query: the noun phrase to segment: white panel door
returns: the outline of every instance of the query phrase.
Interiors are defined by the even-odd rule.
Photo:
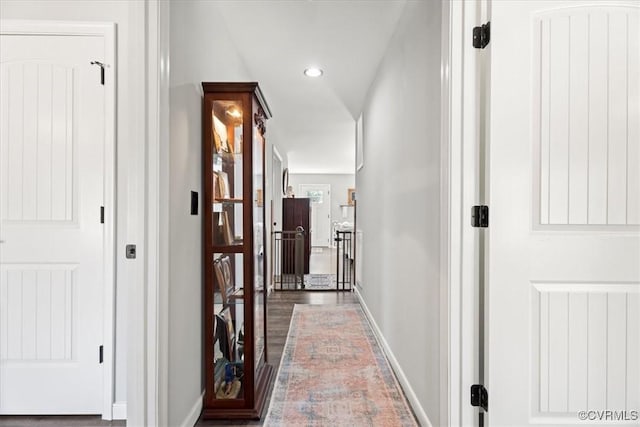
[[[317,247],[329,247],[331,243],[331,196],[330,192],[331,188],[331,184],[300,184],[299,189],[300,197],[305,198],[310,198],[311,202],[311,245]]]
[[[636,1],[595,4],[578,1],[492,1],[491,40],[487,53],[491,58],[489,178],[490,225],[489,230],[487,336],[489,410],[487,416],[490,425],[519,426],[535,424],[578,424],[584,421],[637,424],[640,407],[640,6]]]
[[[103,387],[99,351],[103,334],[103,227],[100,221],[100,208],[103,203],[104,116],[105,96],[98,67],[89,63],[94,60],[104,61],[103,37],[12,35],[1,35],[0,40],[0,220],[0,343],[0,414],[60,414],[101,413]]]

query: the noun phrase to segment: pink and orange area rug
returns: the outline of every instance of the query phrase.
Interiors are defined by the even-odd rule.
[[[296,305],[266,419],[264,426],[417,426],[414,416],[360,306],[356,304],[339,305]]]

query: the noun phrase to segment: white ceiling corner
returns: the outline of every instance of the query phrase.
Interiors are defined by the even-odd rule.
[[[227,24],[228,30],[246,64],[253,79],[259,82],[274,115],[268,126],[268,136],[289,159],[289,168],[292,173],[355,173],[355,120],[360,113],[368,89],[395,30],[406,1],[320,0],[254,0],[250,1],[217,1],[217,6]],[[314,79],[304,76],[303,71],[311,65],[323,68],[324,76]]]

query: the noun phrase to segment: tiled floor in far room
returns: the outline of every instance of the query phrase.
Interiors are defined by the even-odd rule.
[[[336,248],[328,247],[312,247],[311,252],[309,266],[310,270],[310,274],[336,274]]]

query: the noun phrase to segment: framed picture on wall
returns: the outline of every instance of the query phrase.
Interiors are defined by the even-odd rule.
[[[356,192],[355,188],[348,188],[348,190],[347,201],[348,205],[353,206],[356,199]]]
[[[256,192],[256,203],[257,207],[263,207],[264,204],[263,191],[262,189],[257,189]]]

